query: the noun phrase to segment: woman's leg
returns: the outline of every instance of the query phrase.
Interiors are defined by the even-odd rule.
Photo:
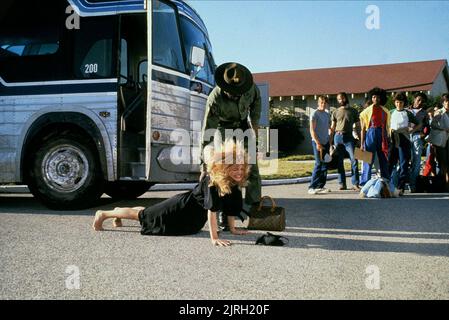
[[[138,213],[145,208],[141,207],[127,208],[118,208],[118,207],[113,210],[108,211],[98,210],[96,213],[94,221],[92,227],[93,225],[94,230],[99,231],[103,230],[102,223],[107,219],[114,218],[119,219],[114,222],[119,221],[121,225],[121,219],[127,219],[139,221]]]

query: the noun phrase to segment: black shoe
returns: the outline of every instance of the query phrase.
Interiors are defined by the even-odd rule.
[[[229,228],[227,217],[222,211],[218,212],[218,229],[221,231],[227,231],[231,230]]]

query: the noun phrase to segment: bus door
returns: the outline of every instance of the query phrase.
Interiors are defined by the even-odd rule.
[[[190,112],[190,78],[188,74],[182,47],[178,15],[176,7],[172,2],[153,0],[152,4],[153,8],[152,17],[147,20],[152,34],[151,44],[149,44],[148,54],[152,56],[151,77],[151,91],[148,98],[151,102],[151,107],[147,111],[147,128],[151,129],[151,133],[147,134],[148,139],[147,144],[151,141],[151,150],[147,147],[147,171],[151,163],[150,180],[161,182],[177,182],[189,179],[188,175],[191,169],[190,150],[190,140],[185,138],[185,133],[189,133],[191,125]]]
[[[197,172],[200,170],[201,144],[201,133],[204,119],[205,107],[207,101],[207,97],[213,88],[210,84],[198,78],[198,74],[205,73],[205,68],[209,68],[208,64],[203,62],[202,68],[196,67],[196,74],[191,81],[191,99],[190,109],[191,125],[190,129],[191,141],[191,155],[192,161],[191,172]]]
[[[152,97],[148,92],[148,69],[147,32],[146,13],[136,14],[122,15],[120,21],[120,66],[118,99],[119,131],[119,175],[122,180],[143,180],[147,177],[146,164],[147,118],[147,114],[148,96]]]
[[[214,70],[215,66],[212,55],[210,42],[203,31],[199,28],[198,24],[189,17],[185,15],[180,15],[180,24],[183,37],[185,54],[191,75],[190,88],[190,113],[191,125],[190,129],[191,141],[191,155],[192,161],[191,172],[199,172],[199,167],[201,138],[201,132],[207,98],[213,88],[214,82]]]

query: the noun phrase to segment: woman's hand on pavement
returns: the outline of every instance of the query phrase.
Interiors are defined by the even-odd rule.
[[[228,240],[215,239],[211,239],[213,245],[218,246],[230,246],[231,244],[232,243]]]

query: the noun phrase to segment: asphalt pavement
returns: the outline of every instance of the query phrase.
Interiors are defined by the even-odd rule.
[[[257,231],[245,236],[234,236],[222,232],[222,238],[232,240],[231,247],[212,247],[206,226],[198,235],[178,237],[141,236],[138,222],[125,222],[124,228],[114,229],[109,221],[105,223],[105,232],[94,232],[91,227],[95,211],[99,209],[112,209],[117,206],[149,206],[181,191],[151,191],[134,201],[114,202],[106,196],[102,198],[99,207],[81,211],[52,211],[45,208],[29,194],[0,194],[0,299],[148,299],[155,300],[178,299],[198,300],[223,299],[256,300],[329,299],[449,299],[449,194],[407,194],[403,197],[392,199],[360,199],[356,191],[336,191],[337,185],[335,179],[327,184],[333,190],[330,194],[307,195],[307,184],[294,184],[263,187],[263,194],[274,197],[278,205],[286,208],[288,226],[284,232],[273,232],[288,237],[290,242],[284,247],[255,246],[255,241],[263,232]]]

